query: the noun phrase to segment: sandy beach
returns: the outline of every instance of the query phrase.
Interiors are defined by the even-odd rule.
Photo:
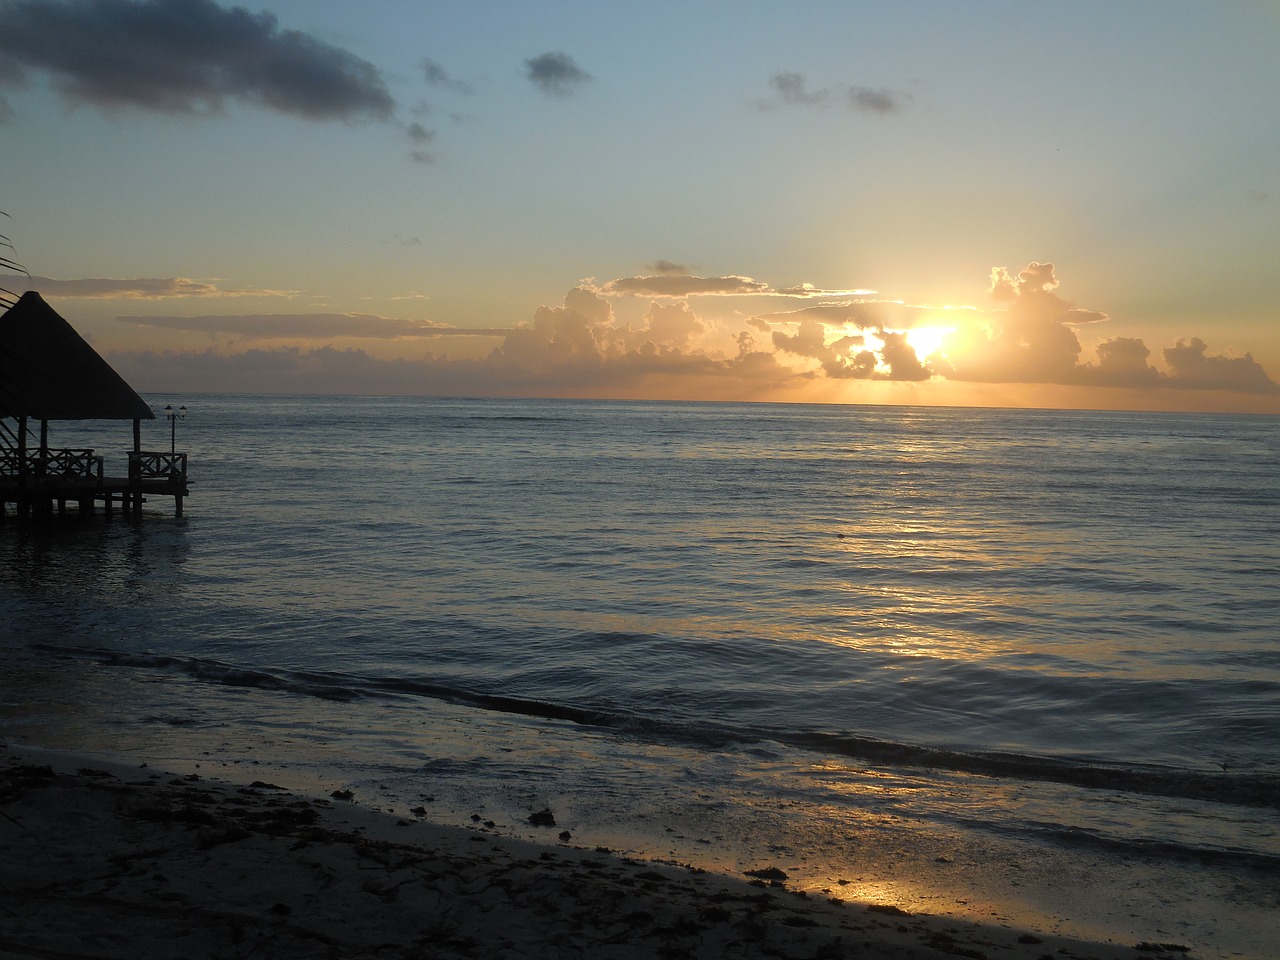
[[[0,752],[0,957],[82,958],[379,957],[654,957],[975,958],[1101,960],[1191,956],[1181,944],[1081,942],[1041,933],[908,913],[891,906],[843,901],[837,888],[820,894],[788,889],[785,871],[765,866],[754,876],[725,876],[673,864],[615,857],[608,850],[579,848],[563,832],[543,846],[501,837],[482,819],[460,827],[429,822],[425,807],[399,815],[365,807],[346,795],[303,796],[270,782],[232,783],[9,747]]]

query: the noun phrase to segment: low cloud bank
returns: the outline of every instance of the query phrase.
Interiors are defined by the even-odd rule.
[[[328,340],[338,338],[388,340],[435,338],[446,336],[506,336],[510,329],[488,329],[460,328],[431,323],[427,321],[390,318],[366,314],[322,313],[292,314],[209,315],[189,317],[155,316],[120,316],[117,320],[131,325],[232,337],[247,341],[276,340]]]
[[[92,278],[61,280],[42,276],[26,277],[7,277],[0,274],[0,282],[15,289],[39,291],[43,297],[54,299],[155,300],[230,297],[271,297],[296,295],[298,291],[266,289],[235,289],[221,288],[214,281],[185,278]]]
[[[328,314],[123,318],[131,323],[233,337],[237,340],[432,339],[461,336],[494,338],[499,342],[484,356],[461,359],[434,352],[415,359],[381,360],[360,349],[286,347],[227,351],[114,354],[110,358],[126,376],[135,371],[144,385],[158,372],[193,389],[476,395],[652,396],[754,399],[798,395],[816,384],[859,380],[889,383],[1049,384],[1070,387],[1221,391],[1257,395],[1280,395],[1280,388],[1251,356],[1213,355],[1200,337],[1182,338],[1162,350],[1163,370],[1151,363],[1152,352],[1142,340],[1118,336],[1098,342],[1095,359],[1085,359],[1077,330],[1108,322],[1107,314],[1078,307],[1060,296],[1054,265],[1034,262],[1013,275],[1000,267],[991,273],[989,308],[942,309],[863,297],[834,297],[810,304],[814,287],[793,288],[794,310],[751,314],[742,305],[777,301],[781,291],[745,277],[703,278],[680,275],[628,278],[573,288],[560,306],[539,306],[532,319],[506,328],[469,329],[356,314]],[[643,289],[652,299],[639,322],[619,319],[613,303],[632,300]],[[735,310],[716,311],[732,295]]]

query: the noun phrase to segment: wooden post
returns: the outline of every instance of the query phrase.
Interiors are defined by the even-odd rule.
[[[28,493],[27,446],[26,442],[28,418],[24,415],[19,415],[18,420],[18,501],[16,505],[16,515],[24,519],[29,516],[30,506]]]
[[[133,512],[135,517],[141,517],[142,493],[141,462],[140,458],[141,448],[141,422],[138,417],[133,420],[134,455],[131,459],[130,468],[130,484],[133,501]]]

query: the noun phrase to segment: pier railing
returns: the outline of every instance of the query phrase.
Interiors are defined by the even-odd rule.
[[[17,451],[5,451],[0,454],[0,477],[9,478],[29,477],[34,478],[95,479],[101,483],[103,476],[103,457],[94,455],[93,449],[61,448],[63,449],[29,450],[20,455]]]
[[[187,475],[187,454],[152,451],[129,451],[129,475],[131,479],[157,479],[172,480],[185,479]]]

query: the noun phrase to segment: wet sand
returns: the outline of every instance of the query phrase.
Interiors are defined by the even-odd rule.
[[[576,848],[568,836],[558,845],[536,845],[495,835],[481,820],[468,828],[431,823],[421,807],[403,818],[363,807],[341,795],[310,797],[261,780],[239,784],[136,767],[109,766],[89,759],[0,747],[0,957],[28,958],[445,957],[559,958],[726,957],[880,958],[896,960],[960,957],[1018,960],[1134,960],[1191,956],[1177,943],[1104,944],[900,911],[891,905],[843,902],[836,891],[821,894],[788,889],[785,872],[765,867],[757,876],[727,876],[670,864],[615,857],[608,850]]]

